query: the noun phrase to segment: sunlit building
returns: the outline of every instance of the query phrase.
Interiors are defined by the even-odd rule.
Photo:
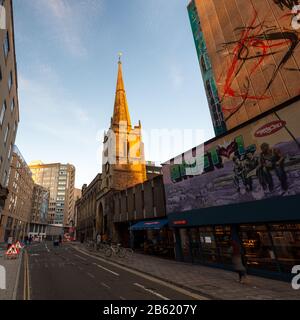
[[[31,216],[32,200],[34,185],[31,172],[27,164],[22,155],[16,146],[13,147],[8,186],[9,194],[5,203],[5,207],[0,218],[0,242],[5,241],[11,236],[16,240],[17,239],[21,240],[28,234]]]
[[[29,166],[32,172],[33,179],[36,184],[40,185],[49,190],[50,194],[49,200],[48,217],[48,224],[68,226],[68,217],[72,216],[74,208],[74,195],[75,173],[75,167],[70,164],[53,163],[51,164],[44,164],[40,161],[34,161],[36,162],[31,162]]]
[[[7,190],[10,164],[12,157],[12,151],[15,141],[19,120],[18,86],[17,77],[17,70],[15,48],[13,13],[12,0],[0,0],[0,5],[5,8],[5,13],[1,17],[2,21],[1,22],[5,27],[4,29],[0,28],[0,216],[5,204],[5,200],[8,194],[8,188]]]
[[[274,0],[252,1],[204,0],[191,0],[188,5],[188,11],[197,52],[214,128],[217,136],[277,106],[290,104],[294,101],[299,100],[299,85],[300,81],[299,62],[300,57],[299,42],[299,26],[295,24],[297,9],[292,12],[294,6],[300,3],[299,1],[282,1]]]

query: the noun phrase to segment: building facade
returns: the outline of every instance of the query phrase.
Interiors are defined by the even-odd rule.
[[[8,186],[9,194],[5,203],[5,207],[0,218],[0,242],[7,241],[8,237],[11,236],[15,239],[23,239],[28,234],[31,217],[32,203],[34,184],[31,172],[26,162],[15,145],[12,152],[12,158]]]
[[[76,233],[77,239],[82,241],[89,239],[95,239],[96,218],[97,206],[96,200],[101,188],[101,174],[98,174],[94,179],[89,185],[83,185],[81,192],[81,197],[76,201],[75,206],[75,214],[76,218],[75,221],[76,229]]]
[[[0,215],[4,207],[6,199],[8,195],[8,191],[7,187],[9,174],[9,170],[12,156],[12,152],[16,137],[19,120],[18,86],[17,77],[17,70],[15,49],[14,32],[13,9],[11,0],[0,0],[0,5],[4,7],[5,9],[4,29],[0,28],[0,111]]]
[[[295,6],[300,4],[298,0],[290,1],[266,0],[262,1],[192,0],[187,7],[194,37],[196,48],[216,135],[219,135],[269,110],[298,96],[300,92],[299,85],[300,81],[299,60],[300,56],[299,41],[299,25],[296,21],[298,11]]]
[[[300,195],[300,129],[299,125],[300,113],[298,100],[292,100],[287,104],[283,104],[267,112],[224,134],[205,143],[203,152],[197,152],[197,147],[173,159],[163,165],[163,170],[169,225],[174,231],[177,259],[187,261],[232,269],[232,255],[231,250],[233,241],[239,245],[243,260],[249,273],[290,280],[292,267],[300,264],[300,215],[299,211]],[[179,159],[183,159],[181,165]]]
[[[53,224],[57,225],[68,226],[68,217],[73,216],[74,204],[75,167],[70,164],[52,163],[54,164],[43,164],[40,160],[29,164],[30,169],[32,172],[33,179],[36,184],[42,186],[50,191],[48,214],[48,224]]]
[[[29,232],[33,235],[37,235],[46,236],[46,230],[48,218],[48,213],[50,193],[49,190],[39,185],[35,184],[34,186],[32,200],[32,206],[31,215],[30,228]]]

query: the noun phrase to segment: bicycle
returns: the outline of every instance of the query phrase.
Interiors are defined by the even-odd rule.
[[[107,257],[111,257],[113,254],[116,255],[121,258],[124,258],[126,254],[126,249],[122,247],[121,246],[120,244],[114,245],[112,244],[108,246],[108,247],[105,251],[105,256]]]

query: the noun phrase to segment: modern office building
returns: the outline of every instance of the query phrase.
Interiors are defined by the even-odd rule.
[[[42,186],[50,191],[48,214],[48,224],[53,224],[57,225],[68,226],[68,217],[72,216],[74,208],[74,195],[75,173],[75,167],[70,164],[53,163],[51,164],[44,164],[40,161],[30,162],[29,166],[35,183]]]
[[[9,194],[5,203],[5,207],[0,218],[0,242],[7,241],[8,237],[11,236],[15,239],[21,240],[28,234],[31,217],[32,203],[34,184],[32,177],[32,174],[26,162],[17,147],[13,147],[8,186]]]
[[[259,1],[197,0],[191,0],[188,5],[188,11],[200,66],[208,100],[215,133],[219,135],[277,106],[284,104],[289,104],[292,98],[299,98],[300,90],[299,85],[300,81],[299,62],[300,58],[299,41],[299,29],[294,24],[296,14],[291,13],[293,8],[299,1],[285,1],[269,0]]]
[[[12,155],[12,151],[15,141],[19,120],[18,88],[17,75],[17,69],[15,49],[14,32],[13,9],[11,0],[0,0],[0,4],[4,10],[2,9],[0,35],[0,217],[8,194],[7,184],[8,184],[9,171]]]
[[[34,186],[32,200],[31,220],[30,223],[30,231],[29,229],[30,234],[35,235],[46,236],[46,231],[48,211],[50,194],[49,190],[39,185],[35,184]]]

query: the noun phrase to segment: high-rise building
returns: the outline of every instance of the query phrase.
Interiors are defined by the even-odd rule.
[[[70,164],[53,163],[51,164],[44,164],[40,161],[30,162],[29,166],[33,175],[33,179],[35,183],[42,186],[50,191],[48,214],[48,224],[68,226],[68,217],[73,214],[74,206],[74,195],[75,173],[75,167]]]
[[[270,0],[261,1],[257,0],[234,1],[228,0],[191,0],[188,6],[188,11],[193,33],[198,57],[216,135],[219,135],[277,106],[288,105],[299,100],[300,88],[300,77],[299,62],[300,58],[299,41],[299,23],[297,19],[298,10],[295,6],[300,4],[299,0],[288,1]]]
[[[8,192],[7,186],[8,182],[10,164],[12,156],[12,151],[15,141],[19,120],[18,90],[17,77],[17,70],[15,50],[13,13],[12,0],[0,0],[1,11],[0,32],[0,215],[4,207]]]
[[[5,206],[0,219],[0,242],[6,241],[10,235],[15,239],[22,239],[28,234],[31,216],[32,200],[34,185],[31,172],[23,157],[17,147],[15,145],[13,148],[8,185],[9,194],[5,204]]]
[[[48,210],[49,204],[49,200],[50,194],[49,190],[39,185],[35,184],[34,186],[32,200],[31,220],[30,227],[30,233],[35,234],[45,235],[47,223]]]

